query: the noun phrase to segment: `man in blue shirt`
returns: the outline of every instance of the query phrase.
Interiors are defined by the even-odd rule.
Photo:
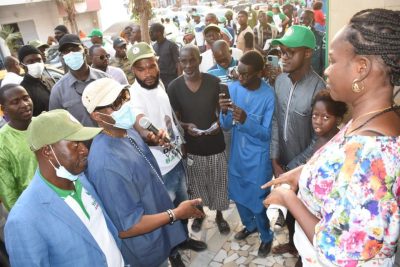
[[[220,120],[222,129],[231,129],[232,134],[231,151],[228,170],[230,199],[235,201],[244,229],[235,235],[235,239],[243,240],[253,232],[260,231],[261,243],[257,255],[265,258],[272,248],[273,234],[269,228],[269,224],[262,201],[268,193],[259,187],[265,182],[272,179],[272,167],[269,155],[270,148],[272,115],[274,111],[274,91],[261,79],[264,61],[260,53],[254,50],[246,53],[241,57],[238,67],[239,80],[229,85],[230,99],[221,94],[219,101],[221,109]]]
[[[216,63],[215,65],[208,70],[208,73],[219,78],[220,79],[222,83],[227,83],[232,81],[228,74],[229,70],[229,68],[237,66],[238,62],[238,61],[233,58],[228,44],[223,40],[218,40],[213,43],[212,47],[212,51],[214,59]]]
[[[104,210],[96,192],[83,173],[86,167],[88,150],[82,141],[90,140],[101,131],[101,128],[83,127],[71,114],[64,110],[54,110],[44,113],[33,119],[27,130],[27,141],[30,147],[35,153],[39,166],[30,184],[19,198],[9,214],[5,229],[5,237],[7,250],[9,254],[11,266],[21,267],[28,266],[50,266],[54,267],[73,266],[83,267],[90,266],[114,266],[123,267],[124,263],[120,250],[120,242],[117,230]]]
[[[119,236],[123,239],[121,251],[126,263],[132,266],[141,266],[150,267],[167,266],[167,260],[172,248],[186,240],[186,234],[180,221],[174,221],[194,217],[201,217],[205,215],[194,206],[201,204],[201,199],[190,200],[182,202],[178,207],[174,208],[162,179],[161,172],[153,155],[139,134],[132,128],[136,118],[131,109],[129,90],[124,86],[109,78],[104,78],[91,83],[85,90],[82,96],[82,102],[92,118],[100,127],[104,128],[103,132],[93,140],[89,156],[88,171],[92,183],[103,202],[106,209],[119,232]],[[162,146],[166,133],[160,130],[158,136],[153,134],[152,139],[155,143],[159,142]]]

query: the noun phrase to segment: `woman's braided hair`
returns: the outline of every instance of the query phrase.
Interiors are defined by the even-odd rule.
[[[400,11],[389,10],[385,9],[366,9],[355,14],[351,19],[349,25],[355,31],[350,31],[348,37],[348,41],[354,46],[356,55],[374,55],[381,56],[383,60],[390,70],[391,83],[396,86],[400,85],[400,15]]]

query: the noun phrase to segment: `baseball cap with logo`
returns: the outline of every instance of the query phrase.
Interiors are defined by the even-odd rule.
[[[96,36],[99,37],[103,37],[103,34],[101,30],[97,28],[94,28],[88,36],[88,37],[92,37]]]
[[[107,106],[113,103],[117,98],[123,89],[128,87],[126,85],[122,85],[113,79],[109,78],[101,78],[92,82],[87,86],[83,92],[82,97],[82,102],[85,108],[87,109],[88,113],[92,113],[96,107],[102,107]]]
[[[127,54],[128,59],[131,65],[135,64],[138,61],[142,59],[148,58],[155,57],[155,53],[153,49],[150,45],[145,42],[140,42],[133,45],[132,46],[128,51]]]
[[[114,39],[113,43],[113,47],[119,47],[125,44],[127,44],[127,42],[125,41],[126,40],[120,37],[119,37],[115,39]]]
[[[294,25],[287,30],[283,37],[276,39],[272,40],[272,45],[283,45],[290,48],[305,47],[313,49],[315,49],[316,44],[316,40],[313,32],[307,27],[298,25]]]
[[[36,151],[45,146],[53,144],[63,140],[70,141],[85,141],[93,138],[102,131],[102,128],[89,127],[85,127],[67,111],[62,109],[57,109],[47,112],[43,112],[38,116],[33,118],[27,130],[27,139],[31,150]]]

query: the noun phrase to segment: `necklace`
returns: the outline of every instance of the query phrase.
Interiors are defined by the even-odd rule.
[[[109,131],[103,128],[103,131],[105,134],[115,138],[122,138],[127,137],[127,133],[126,130],[122,136],[118,136],[114,134],[113,134]]]
[[[391,104],[391,106],[384,108],[376,110],[363,114],[357,118],[353,120],[350,126],[346,132],[346,135],[358,130],[363,127],[368,123],[377,117],[385,113],[398,108],[399,107],[393,106]],[[353,129],[351,129],[355,121],[358,121],[359,119],[369,115],[372,115],[370,114],[375,114],[369,118],[364,122],[360,125]]]
[[[146,156],[142,150],[140,149],[138,145],[132,137],[128,136],[127,136],[129,141],[132,145],[144,159],[147,163],[151,169],[156,175],[158,179],[161,183],[162,184],[164,184],[163,180],[159,173],[158,173],[156,169],[150,161]]]

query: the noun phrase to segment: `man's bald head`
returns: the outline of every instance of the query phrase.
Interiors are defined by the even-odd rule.
[[[217,64],[224,68],[228,68],[232,61],[232,58],[230,49],[228,43],[224,40],[218,40],[213,43],[212,48],[213,55],[215,60]]]
[[[182,55],[184,53],[193,53],[196,58],[200,59],[200,51],[198,47],[194,45],[190,44],[188,44],[184,46],[180,49],[180,55]]]
[[[18,59],[12,56],[8,56],[4,58],[4,65],[7,72],[12,72],[18,74],[20,73],[20,67]]]

